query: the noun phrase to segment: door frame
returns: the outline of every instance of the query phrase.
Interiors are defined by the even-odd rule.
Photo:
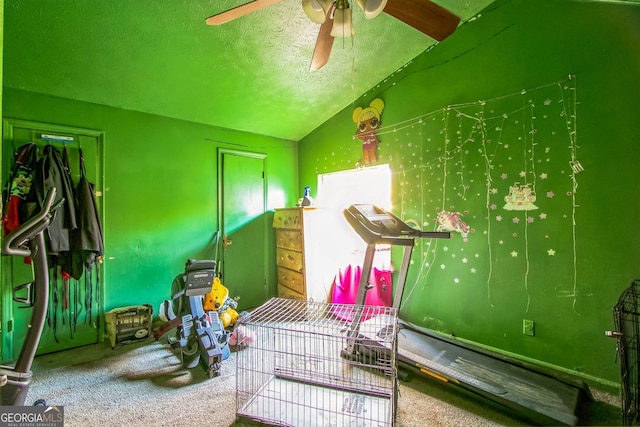
[[[103,191],[104,187],[104,131],[92,129],[26,120],[10,118],[2,118],[2,139],[0,149],[0,188],[4,189],[7,184],[5,177],[5,161],[2,157],[6,144],[12,144],[15,128],[24,128],[37,132],[62,133],[68,135],[92,137],[96,139],[98,145],[96,149],[98,156],[96,164],[98,169],[96,175],[99,182],[94,183],[96,189]],[[0,260],[0,331],[2,332],[0,340],[0,361],[8,357],[12,358],[14,353],[14,344],[13,340],[15,327],[13,323],[13,290],[4,290],[6,260]],[[103,193],[96,197],[97,210],[101,213],[103,224],[106,214]],[[104,264],[97,267],[102,269],[99,294],[104,296],[104,287],[106,275]],[[103,299],[98,306],[98,318],[103,315]],[[3,200],[0,196],[0,216],[4,211]],[[99,342],[103,331],[97,330]],[[0,231],[0,245],[4,239]]]
[[[263,153],[224,148],[220,147],[217,152],[218,178],[217,188],[218,196],[217,204],[218,218],[218,226],[220,233],[219,239],[223,239],[224,217],[224,166],[223,157],[226,155],[234,155],[263,160],[263,200],[262,215],[267,214],[268,198],[267,168],[268,164],[267,160],[268,158],[267,154]],[[270,243],[269,234],[269,223],[265,220],[263,232],[264,237],[263,260],[265,275],[267,294],[271,291],[269,261],[269,247]],[[221,245],[222,272],[224,276],[225,261],[225,249],[224,244]]]

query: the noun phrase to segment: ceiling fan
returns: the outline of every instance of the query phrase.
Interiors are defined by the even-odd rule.
[[[358,4],[363,11],[366,19],[371,19],[384,12],[409,25],[438,41],[442,41],[454,32],[458,25],[460,18],[448,10],[429,0],[357,0]],[[349,0],[302,0],[303,9],[311,21],[321,24],[310,67],[312,71],[317,70],[324,66],[328,61],[335,37],[351,37],[354,33],[351,18],[351,11]],[[208,25],[220,25],[261,9],[283,1],[284,0],[255,0],[210,17],[205,20]]]

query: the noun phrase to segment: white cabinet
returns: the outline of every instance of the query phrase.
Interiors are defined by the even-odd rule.
[[[273,226],[276,230],[276,256],[279,297],[317,302],[329,302],[332,282],[335,275],[335,269],[327,271],[326,259],[327,253],[331,251],[330,230],[326,230],[323,223],[327,212],[322,209],[310,208],[284,208],[275,210]]]

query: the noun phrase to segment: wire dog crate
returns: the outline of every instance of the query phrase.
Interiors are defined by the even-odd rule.
[[[396,344],[397,328],[397,309],[382,307],[330,304],[273,298],[240,320],[237,327],[245,328],[243,335],[253,341],[236,356],[236,414],[239,420],[282,426],[368,426],[381,427],[395,425],[397,390]]]
[[[638,358],[640,347],[640,331],[638,319],[640,315],[638,302],[640,295],[640,281],[636,279],[621,295],[613,310],[616,329],[615,335],[617,339],[617,350],[621,367],[621,394],[624,425],[640,425],[640,398],[638,389],[640,368]]]

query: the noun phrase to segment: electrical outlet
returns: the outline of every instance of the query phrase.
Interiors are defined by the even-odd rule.
[[[531,320],[524,319],[523,322],[523,333],[524,335],[533,336],[535,335],[535,322]]]

